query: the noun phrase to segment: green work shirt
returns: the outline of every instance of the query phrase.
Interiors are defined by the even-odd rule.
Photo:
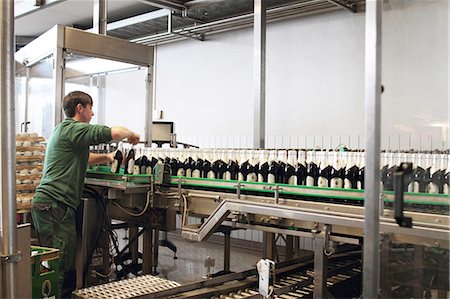
[[[39,185],[36,189],[35,200],[39,198],[46,199],[50,199],[61,202],[75,209],[77,209],[81,199],[88,162],[89,154],[89,146],[108,142],[112,140],[110,127],[99,125],[91,125],[87,123],[76,121],[70,118],[67,118],[55,128],[47,145],[44,167],[43,176]]]

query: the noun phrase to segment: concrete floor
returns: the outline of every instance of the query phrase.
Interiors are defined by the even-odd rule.
[[[219,244],[215,242],[206,241],[202,242],[191,242],[184,239],[177,235],[169,234],[168,239],[174,243],[177,247],[177,259],[173,259],[173,252],[165,247],[159,246],[159,261],[157,271],[160,272],[158,276],[184,284],[199,281],[206,275],[207,271],[204,266],[205,260],[209,257],[215,260],[215,266],[210,270],[213,273],[223,270],[223,244]],[[230,270],[236,272],[242,271],[254,268],[258,260],[261,259],[261,251],[256,249],[252,250],[231,246],[231,255]]]

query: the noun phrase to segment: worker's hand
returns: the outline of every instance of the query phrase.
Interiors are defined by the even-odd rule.
[[[106,154],[108,161],[109,162],[113,162],[115,155],[117,151],[116,149],[116,151],[109,153]]]
[[[135,145],[135,144],[139,143],[140,139],[140,135],[136,133],[133,133],[133,135],[127,138],[127,141],[130,143]]]

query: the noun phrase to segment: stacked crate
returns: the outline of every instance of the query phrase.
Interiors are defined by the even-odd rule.
[[[43,164],[45,156],[45,145],[42,143],[46,140],[35,133],[20,133],[16,135],[16,180],[17,202],[17,210],[28,210],[31,206],[31,200],[34,196],[35,190],[39,183],[42,176],[43,168]]]

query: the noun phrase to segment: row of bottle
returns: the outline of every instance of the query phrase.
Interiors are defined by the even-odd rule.
[[[112,172],[118,172],[118,166],[125,156],[124,172],[132,174],[151,173],[154,166],[160,160],[170,165],[172,175],[188,177],[275,183],[336,188],[355,189],[364,189],[365,163],[365,154],[362,150],[354,152],[287,150],[250,150],[228,149],[172,149],[130,148],[124,156],[120,150],[116,154],[116,158],[112,168]],[[380,183],[382,190],[393,191],[393,173],[396,167],[402,162],[411,162],[414,166],[413,173],[405,177],[405,189],[410,192],[434,193],[449,194],[449,182],[450,160],[448,154],[389,153],[381,153],[381,172]]]

